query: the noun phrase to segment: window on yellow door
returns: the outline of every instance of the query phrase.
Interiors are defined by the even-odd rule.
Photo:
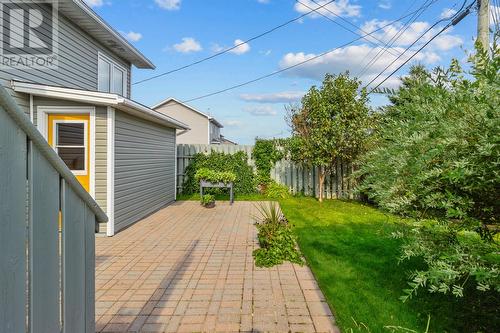
[[[86,123],[82,122],[73,123],[61,122],[56,122],[56,136],[55,149],[61,158],[72,171],[86,171],[87,152],[86,145],[87,142],[86,137]]]

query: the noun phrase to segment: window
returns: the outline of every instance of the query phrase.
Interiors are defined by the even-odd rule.
[[[87,122],[62,122],[57,121],[55,124],[55,150],[68,167],[73,171],[86,171],[87,151],[86,147],[87,143],[86,132]]]
[[[98,60],[98,90],[102,92],[109,92],[118,94],[123,96],[125,91],[126,83],[126,70],[122,67],[118,65],[108,58],[99,53]]]

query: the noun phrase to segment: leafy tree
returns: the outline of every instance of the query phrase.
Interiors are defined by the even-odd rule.
[[[462,297],[465,285],[473,282],[478,290],[500,290],[500,248],[498,244],[500,183],[500,49],[495,45],[490,55],[479,49],[476,55],[471,58],[471,70],[468,74],[454,60],[448,69],[437,68],[430,73],[421,67],[413,68],[409,77],[403,79],[403,86],[390,97],[392,104],[385,108],[380,124],[372,137],[371,148],[361,159],[362,190],[381,207],[391,212],[417,218],[417,222],[405,232],[397,235],[406,239],[401,259],[405,260],[414,257],[423,258],[428,268],[412,272],[410,286],[404,299],[408,298],[424,285],[432,292],[451,293]]]
[[[337,160],[353,161],[361,151],[368,134],[369,122],[369,110],[367,106],[368,100],[365,88],[358,93],[361,82],[356,79],[350,78],[347,72],[343,74],[337,75],[327,74],[320,88],[313,86],[303,98],[300,105],[288,107],[288,120],[292,130],[292,137],[290,141],[291,160],[310,166],[317,166],[319,170],[319,200],[322,201],[324,196],[323,191],[326,173],[332,170]]]

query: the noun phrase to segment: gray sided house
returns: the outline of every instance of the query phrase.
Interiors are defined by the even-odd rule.
[[[131,65],[144,69],[154,69],[154,65],[94,12],[82,0],[58,0],[57,11],[57,39],[56,44],[58,63],[54,68],[29,68],[10,66],[0,68],[0,84],[6,87],[31,120],[85,188],[109,216],[108,224],[99,226],[100,230],[110,236],[140,219],[175,200],[176,148],[176,130],[187,131],[189,127],[183,123],[131,100]],[[3,16],[11,15],[11,27],[16,24],[16,17],[0,2]],[[50,4],[38,3],[33,7],[43,13],[52,10]],[[15,35],[16,29],[10,29],[10,39],[22,41],[24,37]],[[43,33],[49,36],[55,32],[47,28]]]
[[[223,125],[214,118],[192,107],[173,98],[169,98],[152,107],[155,110],[163,114],[174,118],[186,124],[190,127],[190,131],[179,131],[177,134],[177,144],[203,144],[207,145],[214,144],[235,144],[235,143],[225,138],[221,133]]]

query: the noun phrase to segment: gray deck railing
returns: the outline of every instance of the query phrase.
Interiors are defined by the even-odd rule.
[[[0,86],[0,333],[38,332],[43,333],[65,332],[86,333],[95,332],[94,310],[95,304],[95,222],[106,222],[107,217],[33,125],[6,90]]]

